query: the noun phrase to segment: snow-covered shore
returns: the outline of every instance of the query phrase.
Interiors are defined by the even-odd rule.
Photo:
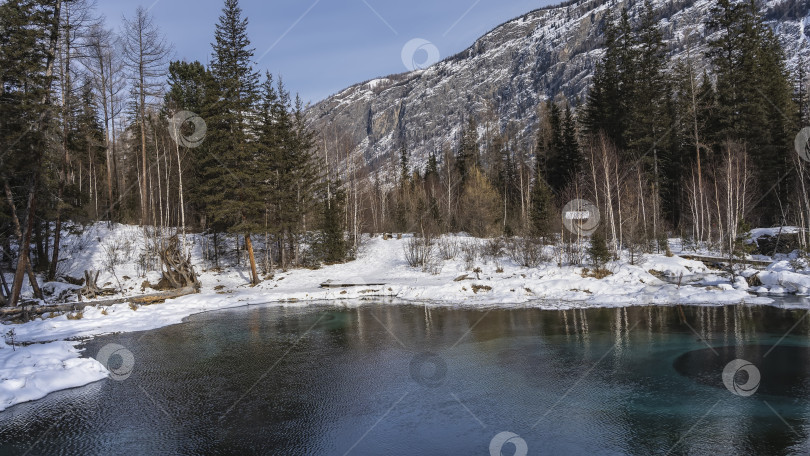
[[[39,398],[51,391],[83,385],[104,378],[108,371],[87,352],[82,359],[73,339],[109,333],[148,330],[179,323],[191,314],[245,305],[270,304],[285,306],[305,306],[317,302],[329,302],[335,305],[355,305],[360,300],[382,300],[434,306],[519,307],[554,309],[684,304],[715,305],[744,303],[757,305],[773,303],[770,298],[749,293],[748,283],[740,277],[735,283],[714,274],[703,263],[674,256],[648,254],[636,266],[623,261],[607,264],[611,274],[601,279],[591,277],[585,268],[546,263],[536,268],[524,268],[505,257],[475,260],[472,272],[469,263],[459,259],[437,260],[429,273],[408,266],[404,254],[407,238],[399,240],[376,237],[365,240],[355,261],[314,270],[302,269],[276,273],[255,287],[249,287],[245,268],[232,267],[219,271],[208,270],[200,273],[202,288],[200,293],[149,306],[114,305],[103,308],[87,307],[78,319],[65,315],[51,316],[20,324],[2,324],[0,331],[14,330],[16,342],[35,343],[14,349],[5,344],[0,345],[0,410],[17,403]],[[122,258],[113,273],[102,272],[98,284],[120,285],[131,296],[139,294],[144,277],[139,277],[135,253],[143,243],[140,228],[98,224],[65,242],[71,257],[61,269],[67,274],[79,277],[84,269],[102,269],[114,243]],[[810,275],[787,270],[789,262],[780,262],[771,270],[760,274],[763,286],[781,293],[787,283],[796,285],[792,291],[810,290]],[[192,250],[197,269],[204,263],[198,238]],[[660,279],[660,277],[685,277],[681,287]],[[323,288],[321,284],[331,282],[338,284],[358,284],[362,286]],[[55,284],[45,284],[55,294],[71,286]],[[145,277],[154,284],[159,278],[158,273],[150,272]],[[452,237],[457,242],[485,242],[464,237]],[[702,286],[687,285],[685,280],[696,277]]]
[[[108,377],[108,370],[95,359],[82,357],[76,346],[79,342],[58,341],[15,348],[7,345],[0,339],[0,412],[15,404],[39,399],[54,391],[82,386]]]

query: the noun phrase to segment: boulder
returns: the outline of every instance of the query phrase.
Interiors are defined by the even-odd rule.
[[[777,236],[763,235],[753,240],[755,247],[754,253],[764,255],[773,255],[774,253],[789,254],[800,247],[798,235],[797,233],[783,233]]]

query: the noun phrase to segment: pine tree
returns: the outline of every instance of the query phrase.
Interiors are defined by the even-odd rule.
[[[190,62],[182,61],[173,61],[169,63],[168,84],[168,90],[164,99],[165,106],[173,112],[183,110],[191,111],[198,114],[202,112],[206,105],[208,92],[211,87],[207,80],[212,76],[199,61]]]
[[[666,116],[667,112],[666,106],[668,83],[665,71],[667,63],[667,56],[661,33],[657,25],[657,19],[650,3],[646,0],[639,28],[636,32],[637,50],[635,55],[636,71],[640,75],[634,82],[629,103],[629,122],[627,134],[628,147],[632,148],[634,157],[653,156],[653,152],[663,149],[664,138],[670,123]]]
[[[438,161],[435,152],[431,150],[425,170],[425,179],[426,181],[432,178],[438,178],[439,174],[439,170]]]
[[[716,147],[728,140],[744,143],[751,155],[754,167],[758,170],[759,187],[765,192],[776,184],[774,198],[787,199],[788,187],[779,184],[790,167],[791,139],[796,133],[790,134],[796,127],[793,120],[784,114],[792,111],[791,88],[785,64],[784,52],[770,28],[765,24],[755,0],[736,2],[729,0],[719,0],[713,8],[707,25],[709,30],[718,33],[718,37],[710,41],[707,54],[716,75],[717,107],[717,134],[714,139]],[[781,223],[779,205],[771,203],[771,199],[765,197],[759,207],[764,223]]]
[[[323,198],[322,203],[321,238],[318,247],[320,251],[320,255],[325,263],[330,264],[342,262],[346,259],[347,253],[347,245],[345,237],[345,224],[342,216],[345,204],[345,193],[341,188],[340,181],[326,183],[334,190],[331,190],[331,198]]]
[[[604,235],[601,231],[597,231],[591,236],[590,245],[588,249],[588,253],[591,258],[594,265],[597,269],[601,268],[612,258]]]
[[[33,271],[29,253],[38,205],[37,199],[43,175],[44,152],[53,149],[48,137],[54,133],[52,122],[52,97],[53,71],[60,29],[61,1],[52,2],[17,0],[10,0],[0,4],[0,150],[6,151],[0,159],[0,170],[5,198],[3,214],[10,217],[12,229],[3,230],[13,232],[18,240],[17,263],[9,297],[0,299],[12,307],[18,304],[26,272],[36,295],[42,297]]]
[[[407,148],[405,144],[403,143],[400,148],[400,185],[401,189],[405,189],[410,183],[411,174],[409,166],[409,156]]]
[[[630,112],[629,104],[632,99],[631,94],[636,81],[636,48],[627,10],[624,8],[616,24],[610,16],[605,18],[604,34],[605,38],[605,54],[602,60],[598,62],[594,71],[593,84],[589,91],[583,124],[587,133],[593,137],[603,132],[619,151],[626,151],[626,135],[629,124]]]
[[[176,61],[170,63],[168,81],[169,89],[164,99],[164,108],[168,117],[182,110],[193,112],[205,119],[209,118],[211,107],[215,107],[218,100],[218,94],[212,74],[199,62],[186,62]],[[202,166],[211,166],[213,161],[211,157],[211,144],[209,140],[205,140],[187,152],[190,157],[184,160],[183,182],[189,196],[188,200],[190,212],[201,217],[206,213],[205,198],[207,190],[205,184],[201,179],[204,170]],[[179,134],[184,135],[195,133],[187,130],[191,126],[181,125]]]
[[[569,177],[567,170],[568,166],[565,154],[564,122],[562,116],[559,106],[551,100],[548,100],[546,107],[549,131],[544,149],[546,156],[546,171],[545,178],[552,190],[556,193],[561,192],[565,186]]]
[[[272,75],[268,72],[261,86],[261,97],[256,118],[256,164],[255,179],[270,223],[266,229],[278,239],[280,249],[282,266],[286,268],[291,257],[299,251],[299,234],[306,229],[306,216],[312,212],[316,204],[316,195],[319,190],[320,173],[317,160],[313,154],[313,134],[306,128],[301,100],[297,97],[294,106],[282,81],[274,85]]]
[[[570,105],[566,105],[562,122],[562,135],[561,152],[563,167],[562,171],[565,178],[565,186],[580,172],[582,165],[582,159],[577,138],[577,130],[576,121],[571,110]]]
[[[543,238],[547,238],[552,235],[553,204],[553,194],[550,188],[543,178],[542,171],[538,166],[536,168],[534,185],[532,187],[530,213],[530,231],[531,235]]]
[[[463,127],[456,160],[457,171],[460,177],[462,185],[465,183],[469,173],[475,167],[480,167],[479,150],[477,124],[474,118],[470,115],[465,126]]]
[[[251,126],[250,117],[258,97],[258,75],[250,65],[253,52],[247,34],[247,19],[243,19],[238,0],[225,0],[225,5],[216,28],[211,67],[218,92],[218,101],[208,109],[208,138],[211,154],[201,166],[206,210],[212,228],[216,230],[224,229],[244,235],[247,249],[250,255],[252,283],[256,284],[259,280],[252,248],[251,233],[261,230],[265,207],[257,180],[262,177],[257,169],[256,148],[249,133]]]

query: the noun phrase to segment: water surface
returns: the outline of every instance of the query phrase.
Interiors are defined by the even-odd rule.
[[[487,455],[492,438],[503,431],[515,432],[526,444],[529,454],[807,454],[810,425],[810,321],[805,311],[762,307],[650,307],[557,311],[510,309],[431,308],[385,303],[348,308],[331,306],[289,309],[270,306],[249,307],[195,315],[182,324],[146,332],[109,335],[86,342],[87,354],[94,355],[109,343],[120,344],[133,354],[132,375],[121,381],[109,379],[80,388],[54,393],[39,401],[19,405],[0,413],[0,454],[226,454]],[[757,391],[749,397],[734,394],[723,384],[722,369],[737,357],[751,362],[762,376]],[[748,382],[747,372],[733,378],[739,385]],[[503,447],[503,455],[511,455],[515,448],[510,442]],[[113,355],[110,366],[117,368],[123,359]]]

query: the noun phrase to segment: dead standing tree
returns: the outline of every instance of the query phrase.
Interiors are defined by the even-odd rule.
[[[140,138],[140,172],[141,224],[145,226],[149,221],[149,211],[146,140],[147,114],[146,104],[161,91],[163,78],[166,74],[166,63],[170,50],[159,30],[154,24],[152,18],[143,7],[138,7],[133,18],[124,20],[124,38],[123,53],[125,64],[130,73],[133,94],[135,98],[137,130]]]

